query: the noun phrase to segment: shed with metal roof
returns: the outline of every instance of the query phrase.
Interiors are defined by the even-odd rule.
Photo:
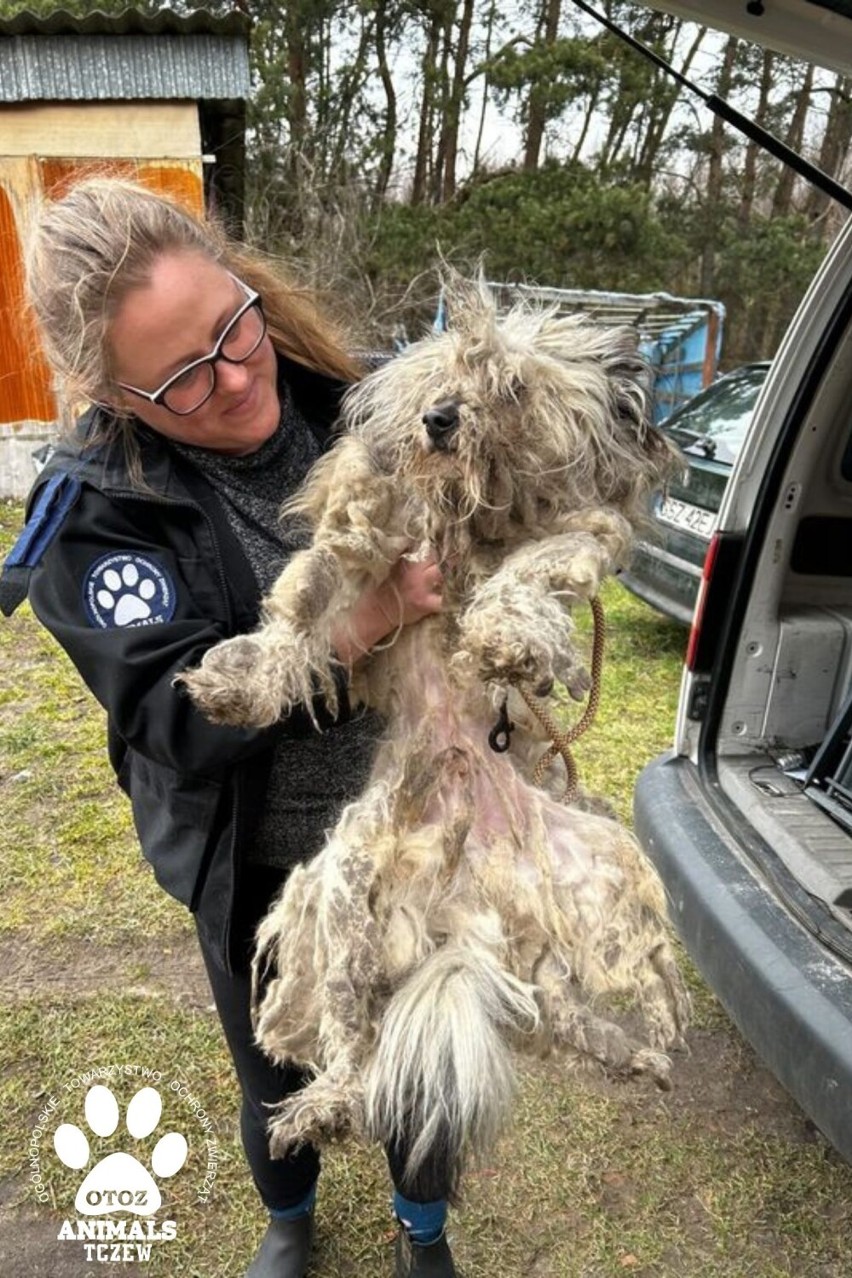
[[[22,245],[30,212],[39,198],[59,195],[76,180],[93,172],[125,175],[173,195],[195,209],[214,208],[237,231],[242,225],[246,104],[250,88],[248,47],[249,19],[237,11],[220,17],[199,9],[184,15],[165,10],[152,15],[129,10],[115,16],[96,12],[80,17],[60,10],[44,17],[25,12],[0,20],[0,496],[23,496],[34,478],[32,450],[56,433],[57,411],[46,367],[27,339],[22,318]]]

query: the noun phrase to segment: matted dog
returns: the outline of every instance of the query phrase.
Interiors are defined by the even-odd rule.
[[[366,790],[344,810],[321,853],[295,870],[259,931],[255,970],[257,1040],[273,1060],[299,1062],[315,1075],[304,1090],[283,1100],[270,1125],[273,1154],[305,1140],[321,1143],[352,1128],[386,1144],[407,1142],[409,1184],[428,1153],[439,1146],[456,1182],[466,1158],[485,1154],[510,1111],[514,1081],[511,1050],[558,1048],[622,1073],[645,1072],[665,1086],[670,1066],[665,1049],[681,1043],[689,1005],[669,946],[662,885],[633,838],[617,821],[563,802],[531,776],[543,745],[524,703],[509,700],[509,715],[520,724],[503,754],[488,747],[498,708],[520,685],[545,693],[557,679],[578,694],[585,676],[572,641],[571,607],[595,596],[603,578],[624,563],[651,490],[671,472],[672,452],[647,419],[646,373],[634,333],[521,306],[500,318],[485,285],[451,281],[451,330],[416,343],[350,390],[344,402],[342,438],[315,467],[289,509],[310,520],[313,543],[290,561],[266,600],[260,629],[217,645],[185,680],[196,703],[215,721],[266,726],[321,691],[334,700],[332,633],[368,584],[381,582],[401,553],[435,552],[445,575],[443,611],[401,631],[354,670],[351,694],[384,715],[387,727]],[[607,997],[631,995],[644,1017],[641,1036],[632,1039],[605,1011]]]

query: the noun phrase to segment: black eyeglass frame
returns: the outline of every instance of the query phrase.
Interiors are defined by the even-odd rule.
[[[267,333],[267,324],[260,296],[236,277],[230,276],[248,296],[226,326],[213,349],[208,355],[192,361],[168,378],[158,390],[151,392],[120,382],[116,383],[120,388],[140,397],[157,406],[161,406],[174,415],[187,416],[199,410],[212,396],[216,389],[216,364],[221,360],[234,364],[244,363],[257,351]],[[212,370],[212,382],[209,390],[198,403],[188,410],[178,410],[171,407],[165,402],[165,397],[174,384],[189,373],[204,365],[209,365]],[[255,307],[259,310],[262,322],[261,332],[256,342],[246,354],[238,358],[228,356],[222,349],[234,328],[248,311]]]

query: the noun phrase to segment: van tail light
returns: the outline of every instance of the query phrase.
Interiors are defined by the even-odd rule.
[[[742,534],[718,532],[712,536],[705,558],[685,659],[686,667],[691,674],[708,674],[712,671],[737,590],[737,586],[742,560],[744,541]]]
[[[710,662],[704,660],[707,645],[702,641],[707,603],[714,571],[718,558],[721,539],[717,532],[711,539],[705,558],[686,652],[685,663],[690,673],[709,668]]]

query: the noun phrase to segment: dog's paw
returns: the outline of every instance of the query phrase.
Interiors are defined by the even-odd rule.
[[[579,656],[571,646],[566,644],[558,655],[554,663],[558,680],[565,688],[572,699],[579,702],[585,699],[592,686],[592,678]]]
[[[496,642],[484,645],[478,655],[478,674],[484,681],[502,684],[511,683],[526,683],[543,690],[551,688],[555,675],[549,654],[533,645],[525,644],[502,643]]]
[[[573,622],[561,599],[538,589],[535,582],[518,580],[513,576],[501,582],[496,577],[485,584],[460,619],[458,656],[453,659],[457,668],[474,673],[486,682],[499,685],[523,684],[542,695],[546,694],[556,680],[563,682],[573,697],[581,700],[590,685],[579,654],[572,644]]]
[[[629,1073],[635,1075],[648,1075],[660,1090],[668,1091],[672,1089],[671,1074],[671,1060],[667,1055],[651,1048],[640,1048],[633,1053],[629,1063]]]
[[[282,1157],[288,1152],[307,1143],[322,1145],[341,1140],[354,1130],[360,1132],[363,1126],[363,1094],[359,1083],[353,1078],[346,1083],[321,1074],[306,1087],[282,1102],[270,1124],[270,1150],[274,1158]]]
[[[186,687],[193,701],[206,717],[215,723],[237,726],[266,727],[277,721],[281,714],[282,702],[265,673],[265,650],[262,644],[251,636],[238,636],[218,644],[206,653],[200,666],[178,676],[175,682]]]
[[[609,561],[604,572],[612,572],[617,565],[625,563],[634,539],[632,527],[624,515],[609,507],[582,510],[564,519],[563,526],[566,533],[586,534],[594,538],[606,555]],[[586,582],[589,576],[584,572],[581,575]],[[597,573],[600,580],[600,569]]]
[[[505,621],[499,622],[493,616],[485,619],[487,624],[468,625],[463,633],[457,665],[463,660],[483,681],[502,685],[524,683],[545,691],[551,687],[556,676],[553,647],[547,642],[547,637],[511,628]]]
[[[548,696],[556,681],[563,684],[574,700],[583,701],[591,685],[591,679],[579,655],[570,643],[565,632],[559,636],[559,643],[548,642],[548,636],[543,634],[541,642],[526,636],[516,638],[498,631],[473,643],[468,641],[465,646],[466,657],[483,681],[503,686],[518,684],[527,685],[537,696]]]

